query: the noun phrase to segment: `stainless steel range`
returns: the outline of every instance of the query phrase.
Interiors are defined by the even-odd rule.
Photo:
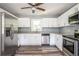
[[[65,37],[64,36],[63,43],[63,51],[68,55],[75,56],[79,56],[79,41],[71,38]]]

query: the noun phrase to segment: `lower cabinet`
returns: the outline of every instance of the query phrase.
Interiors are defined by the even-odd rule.
[[[62,51],[63,45],[63,39],[62,35],[56,35],[56,47]]]
[[[34,34],[35,33],[31,34],[33,33],[30,33],[26,34],[18,34],[18,45],[40,45],[40,47],[42,43],[41,39],[42,41],[42,38],[41,33],[37,34],[36,33]],[[62,51],[63,43],[63,39],[61,34],[56,34],[50,33],[50,46],[56,46],[58,48]]]
[[[50,46],[55,46],[56,44],[56,34],[50,33]]]
[[[56,46],[58,49],[62,51],[63,43],[63,39],[61,34],[56,34],[50,33],[50,46]]]
[[[18,45],[24,46],[25,45],[41,45],[41,34],[34,33],[36,34],[32,33],[29,33],[25,34],[18,34],[19,41],[18,39]]]

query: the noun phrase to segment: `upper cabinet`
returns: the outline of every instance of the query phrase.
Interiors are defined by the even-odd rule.
[[[58,27],[57,18],[46,18],[36,19],[24,18],[19,18],[18,21],[18,26],[21,27],[33,27],[33,21],[36,22],[36,25],[39,20],[40,22],[40,27]]]
[[[4,17],[5,15],[4,19],[4,23],[5,27],[11,27],[12,24],[13,26],[14,31],[17,31],[18,29],[18,18],[16,18],[13,16],[9,14],[6,14],[5,12]]]
[[[57,23],[58,21],[58,26],[60,27],[69,25],[68,20],[68,15],[64,14],[59,17]]]
[[[43,18],[41,21],[41,26],[44,27],[57,27],[58,26],[57,23],[57,18]]]
[[[11,19],[8,18],[5,18],[5,27],[10,27],[12,23],[15,31],[18,30],[18,20],[14,19],[9,18]]]
[[[69,16],[79,11],[79,4],[76,5],[63,14],[62,15],[58,17],[58,22],[57,20],[58,24],[59,27],[71,25],[69,23]]]
[[[10,27],[11,24],[15,25],[13,26],[18,26],[18,20],[14,19],[5,18],[5,25],[6,27]]]
[[[18,21],[18,27],[30,27],[30,18],[19,18]]]

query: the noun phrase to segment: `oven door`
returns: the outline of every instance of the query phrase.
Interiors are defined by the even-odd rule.
[[[71,39],[65,38],[64,37],[63,44],[64,50],[63,48],[64,52],[65,52],[69,55],[74,55],[72,56],[77,55],[78,55],[78,45],[77,41]]]

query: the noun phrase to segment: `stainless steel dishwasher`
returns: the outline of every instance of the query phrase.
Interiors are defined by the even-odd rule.
[[[41,39],[42,43],[41,41],[42,45],[43,46],[50,46],[50,34],[42,34],[42,41]]]

